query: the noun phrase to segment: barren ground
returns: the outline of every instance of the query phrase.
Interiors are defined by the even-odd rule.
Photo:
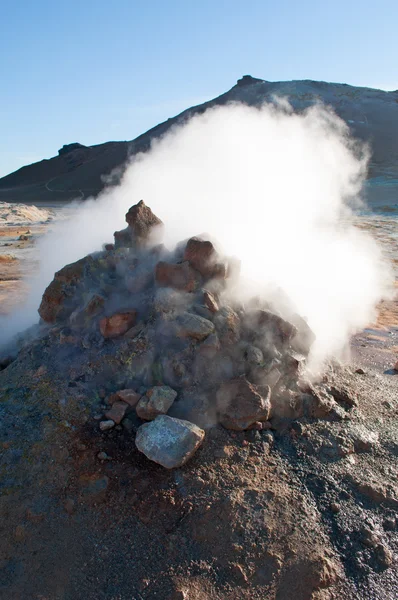
[[[351,363],[327,373],[329,385],[344,386],[358,399],[358,407],[347,409],[347,420],[335,421],[301,419],[276,430],[251,431],[235,433],[218,426],[209,431],[203,446],[188,465],[171,472],[150,462],[134,448],[134,426],[100,434],[89,412],[95,400],[77,363],[69,378],[51,355],[49,337],[27,346],[13,363],[0,373],[0,446],[2,454],[0,469],[0,597],[9,600],[147,600],[151,598],[201,600],[351,598],[359,600],[394,599],[398,596],[397,558],[398,552],[398,374],[392,370],[398,347],[397,300],[382,304],[378,323],[353,339]],[[2,285],[7,282],[21,298],[23,293],[18,281],[18,266],[4,259],[0,264],[1,273],[15,273],[15,278],[1,284],[0,310],[9,294]],[[99,460],[97,454],[105,451],[110,460]]]

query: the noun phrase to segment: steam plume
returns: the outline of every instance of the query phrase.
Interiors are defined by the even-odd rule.
[[[277,103],[257,109],[238,104],[210,109],[154,143],[150,152],[134,158],[119,187],[108,189],[98,199],[76,206],[69,220],[58,224],[55,230],[39,241],[40,269],[32,281],[32,289],[25,308],[13,314],[2,325],[5,342],[14,333],[37,321],[37,310],[42,293],[56,270],[88,253],[101,249],[103,242],[111,240],[113,231],[123,227],[124,215],[130,206],[142,198],[166,224],[167,245],[171,246],[183,239],[206,232],[218,240],[227,255],[233,255],[241,260],[244,285],[233,292],[244,297],[256,293],[275,297],[275,290],[282,289],[290,301],[279,309],[295,311],[305,316],[317,337],[312,356],[315,364],[330,355],[340,355],[351,333],[373,320],[376,303],[388,293],[390,273],[377,244],[370,236],[354,227],[352,208],[357,203],[366,172],[367,152],[350,138],[347,125],[326,108],[317,106],[300,115],[294,114],[286,103]]]

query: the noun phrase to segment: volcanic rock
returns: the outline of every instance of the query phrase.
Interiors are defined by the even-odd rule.
[[[123,402],[127,403],[130,407],[135,407],[139,401],[141,397],[141,395],[134,390],[132,389],[126,389],[122,390],[117,391],[114,395]]]
[[[240,431],[245,430],[258,421],[264,421],[268,420],[271,406],[270,401],[271,389],[267,386],[263,386],[262,395],[258,392],[257,388],[244,378],[238,378],[223,383],[218,390],[216,395],[217,403],[217,407],[220,417],[221,424],[226,428]]]
[[[274,343],[285,344],[290,342],[298,333],[298,329],[291,323],[285,320],[281,317],[267,310],[260,310],[252,312],[251,316],[251,327],[256,327],[258,332],[267,331],[268,337],[272,336]]]
[[[162,226],[163,222],[159,219],[145,203],[142,199],[135,205],[130,208],[126,215],[126,221],[137,239],[146,241],[152,232],[153,228]]]
[[[214,323],[222,345],[232,345],[238,343],[240,336],[240,320],[236,312],[228,306],[225,306],[220,309],[214,318]]]
[[[200,316],[185,312],[177,317],[176,321],[177,327],[177,333],[179,337],[190,337],[200,341],[206,338],[215,331],[215,327],[212,322]]]
[[[115,401],[112,405],[111,409],[105,413],[106,418],[113,421],[118,425],[122,420],[128,407],[127,403],[120,401]]]
[[[200,276],[186,261],[179,264],[174,264],[161,261],[156,265],[155,274],[155,278],[156,282],[159,286],[168,287],[189,292],[193,292],[200,285]]]
[[[187,243],[184,253],[184,260],[189,262],[192,267],[201,274],[204,278],[208,279],[214,277],[220,269],[219,265],[216,265],[217,254],[212,243],[209,241],[202,240],[196,237],[192,237]]]
[[[176,468],[182,466],[193,456],[200,446],[205,436],[205,432],[195,425],[187,421],[178,419],[164,415],[159,415],[156,419],[149,423],[143,425],[138,429],[135,441],[137,449],[148,457],[147,458],[159,464],[168,469]]]
[[[115,426],[115,422],[113,420],[109,419],[110,420],[102,421],[99,424],[101,431],[106,431],[114,427]]]
[[[100,331],[104,338],[115,338],[120,336],[126,333],[135,324],[137,315],[137,311],[133,310],[127,312],[114,314],[110,317],[106,317],[100,320]]]
[[[177,392],[168,386],[156,386],[146,392],[148,393],[140,399],[136,407],[137,416],[145,420],[152,420],[159,415],[167,413],[177,396]]]
[[[53,323],[63,317],[71,314],[73,307],[67,307],[66,302],[73,291],[75,286],[80,282],[83,276],[86,265],[93,259],[88,256],[64,267],[54,275],[54,279],[45,290],[39,310],[39,314],[42,319],[48,323]]]
[[[215,313],[219,310],[219,306],[215,298],[212,293],[207,290],[203,290],[203,303],[206,307],[211,313]]]

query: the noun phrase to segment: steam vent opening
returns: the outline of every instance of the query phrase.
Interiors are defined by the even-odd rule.
[[[219,255],[212,241],[199,236],[182,241],[174,250],[168,250],[161,242],[164,224],[142,200],[126,213],[126,229],[114,233],[114,243],[105,243],[103,251],[85,257],[61,269],[44,292],[39,311],[42,326],[47,333],[48,368],[63,372],[70,380],[69,387],[79,387],[82,381],[92,400],[85,408],[87,414],[86,427],[93,436],[108,436],[109,443],[118,435],[123,436],[150,460],[168,469],[182,466],[203,446],[215,427],[232,432],[255,430],[260,435],[271,429],[284,431],[288,423],[299,418],[341,420],[355,404],[355,399],[326,383],[311,384],[306,377],[305,364],[315,337],[304,318],[294,313],[288,322],[278,313],[278,309],[257,298],[243,304],[234,300],[229,291],[232,284],[236,285],[240,277],[238,260]]]

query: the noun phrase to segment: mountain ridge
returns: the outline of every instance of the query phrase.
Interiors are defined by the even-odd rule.
[[[130,141],[112,141],[86,147],[76,142],[64,145],[57,156],[24,166],[0,179],[0,199],[9,202],[35,201],[54,202],[97,195],[110,181],[117,182],[117,176],[112,179],[112,172],[121,172],[129,157],[148,150],[153,140],[162,136],[174,125],[180,124],[214,106],[222,106],[232,102],[239,102],[252,106],[258,106],[277,97],[287,98],[295,111],[300,112],[320,102],[330,106],[345,121],[356,138],[370,143],[372,151],[369,188],[371,193],[374,186],[380,196],[380,176],[389,183],[387,203],[398,196],[398,90],[386,91],[373,88],[353,86],[348,84],[309,80],[296,80],[280,82],[272,82],[244,75],[231,89],[208,101],[188,108],[177,115],[158,124]]]

